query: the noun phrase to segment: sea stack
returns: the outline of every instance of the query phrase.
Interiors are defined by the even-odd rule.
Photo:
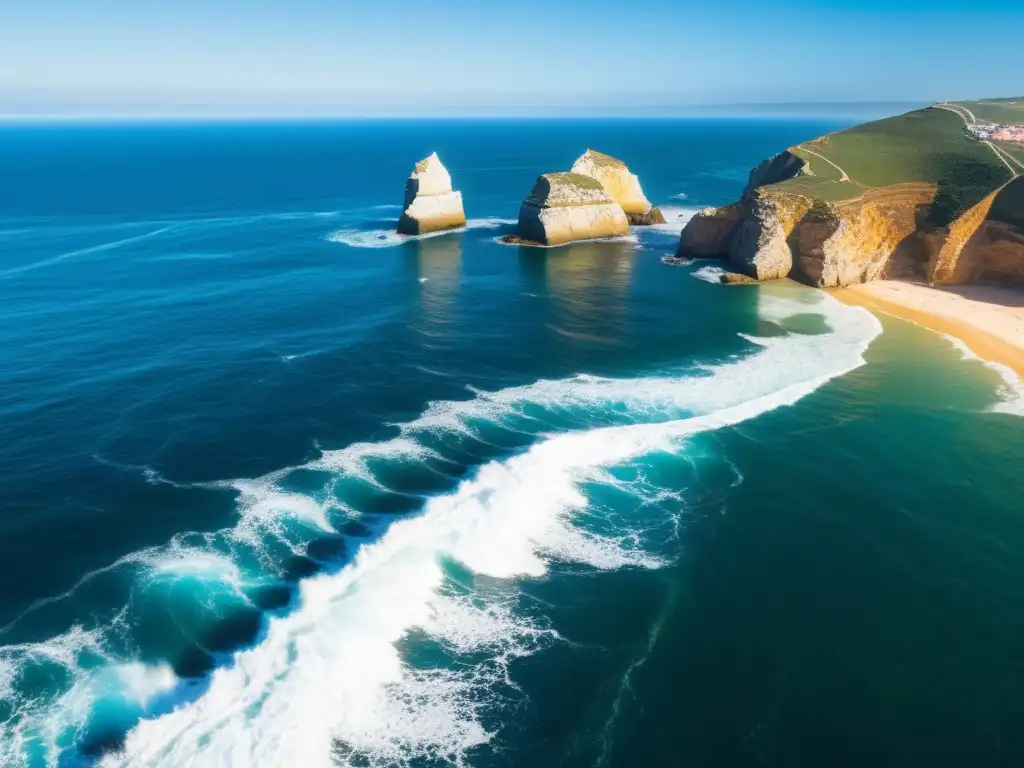
[[[628,234],[629,222],[622,208],[609,194],[601,183],[591,176],[571,172],[544,174],[538,178],[530,194],[521,206],[518,224],[518,237],[521,242],[550,246],[560,245],[575,241],[622,236]]]
[[[402,215],[399,220],[397,230],[399,234],[417,235],[465,226],[466,222],[461,193],[452,190],[451,177],[436,153],[417,163],[412,174],[407,181]]]
[[[589,148],[573,165],[570,171],[594,178],[602,184],[608,193],[623,209],[630,223],[636,225],[647,225],[665,223],[664,217],[660,210],[652,205],[644,194],[637,176],[631,173],[625,163],[617,159]]]

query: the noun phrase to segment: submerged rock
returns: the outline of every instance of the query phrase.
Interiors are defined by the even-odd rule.
[[[452,190],[451,177],[435,152],[416,164],[414,171],[407,181],[402,215],[399,220],[397,230],[400,234],[417,235],[465,226],[466,222],[461,193]]]
[[[743,274],[732,272],[724,272],[719,277],[719,281],[723,284],[755,284],[759,281],[751,277]]]
[[[638,225],[646,225],[666,223],[663,215],[659,209],[653,206],[643,193],[638,177],[630,172],[627,166],[622,161],[589,148],[572,166],[571,172],[591,177],[599,181],[608,193],[622,208],[631,224]]]
[[[622,208],[609,194],[601,183],[592,177],[572,172],[547,174],[540,176],[520,209],[517,234],[520,242],[549,246],[559,245],[575,241],[622,236],[629,233],[629,222]]]
[[[694,259],[683,256],[673,255],[675,256],[664,256],[661,258],[661,262],[668,265],[677,266],[683,266],[693,264]]]

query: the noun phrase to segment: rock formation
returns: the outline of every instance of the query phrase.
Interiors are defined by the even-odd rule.
[[[693,216],[682,231],[679,245],[676,256],[685,257],[706,258],[727,256],[730,250],[733,236],[738,226],[743,221],[743,209],[739,203],[719,208],[705,208]]]
[[[412,174],[407,181],[402,215],[399,220],[397,230],[399,234],[418,235],[448,229],[463,227],[466,223],[461,193],[452,189],[451,176],[434,152],[425,159],[417,163]]]
[[[591,177],[599,181],[608,193],[622,208],[631,224],[638,225],[648,225],[666,222],[660,210],[652,205],[643,193],[638,177],[630,172],[628,168],[622,161],[594,150],[589,149],[572,165],[571,172]]]
[[[692,218],[681,233],[677,257],[726,258],[735,270],[759,281],[790,277],[816,287],[841,287],[877,279],[914,279],[938,285],[970,283],[1024,284],[1024,176],[1016,174],[1010,154],[964,139],[958,115],[928,108],[834,134],[776,155],[754,168],[740,200],[728,206],[704,209]]]
[[[810,170],[807,161],[787,150],[763,161],[750,172],[748,182],[743,194],[744,199],[750,196],[761,187],[808,174]]]
[[[787,217],[776,201],[764,195],[756,195],[748,204],[749,210],[733,236],[729,252],[729,259],[739,271],[758,280],[771,280],[787,277],[792,267],[792,255],[787,242],[787,225],[792,217]]]
[[[757,280],[744,274],[729,272],[725,272],[720,275],[719,280],[720,283],[729,285],[744,284],[757,284]]]
[[[541,175],[520,208],[517,234],[520,242],[551,246],[577,241],[628,235],[629,222],[622,208],[609,194],[601,183],[592,177],[572,172]]]

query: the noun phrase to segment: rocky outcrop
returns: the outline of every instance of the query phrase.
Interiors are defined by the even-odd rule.
[[[716,208],[705,208],[692,217],[683,229],[676,255],[681,257],[710,258],[729,255],[734,249],[734,242],[739,235],[742,224],[749,219],[756,206],[754,198],[758,190],[768,185],[809,173],[808,163],[787,150],[762,162],[750,172],[747,185],[739,202]],[[747,226],[743,233],[744,243],[735,243],[735,251],[743,263],[737,265],[742,269],[745,262],[753,260],[749,250],[760,238],[769,236],[757,230],[759,226]],[[780,252],[775,256],[785,262]],[[750,269],[756,269],[751,262]]]
[[[842,203],[816,202],[795,226],[789,242],[794,258],[793,276],[802,282],[819,287],[842,287],[885,277],[918,276],[927,261],[926,244],[918,239],[922,214],[935,199],[936,187],[925,184],[902,184],[871,191],[854,200]]]
[[[682,232],[676,255],[682,258],[702,258],[723,257],[728,255],[736,229],[743,220],[743,206],[738,203],[720,208],[706,208],[701,210],[688,221]]]
[[[719,281],[723,284],[731,285],[742,284],[755,284],[759,281],[753,278],[743,274],[731,272],[724,272],[719,277]]]
[[[750,172],[747,185],[743,194],[743,198],[748,198],[759,188],[810,173],[809,164],[804,160],[788,150],[763,161]]]
[[[665,223],[664,217],[660,210],[652,205],[644,194],[637,176],[631,173],[624,162],[589,148],[572,166],[571,172],[593,178],[600,182],[608,193],[622,208],[631,224],[638,225],[647,225]]]
[[[987,282],[1019,285],[1024,284],[1024,177],[1018,177],[994,192],[951,223],[947,235],[939,248],[932,253],[931,267],[931,282],[940,285]]]
[[[832,134],[771,157],[753,169],[740,200],[732,205],[700,211],[681,232],[677,257],[726,257],[737,271],[761,281],[789,277],[817,287],[841,287],[882,278],[907,278],[942,285],[969,283],[1024,284],[1024,177],[1016,176],[1006,157],[991,147],[989,152],[961,134],[959,118],[943,109],[924,109]]]
[[[869,191],[852,200],[837,202],[822,201],[768,187],[756,189],[745,201],[718,209],[707,209],[692,218],[680,237],[679,256],[727,258],[736,270],[761,281],[789,277],[816,287],[842,287],[877,279],[909,278],[939,285],[987,282],[1024,284],[1024,206],[1016,216],[1012,213],[1024,200],[1024,178],[1020,178],[999,189],[944,227],[929,226],[928,216],[938,194],[935,184],[900,184]]]
[[[433,154],[417,163],[412,174],[407,181],[402,215],[399,220],[397,230],[400,234],[417,235],[466,226],[461,193],[452,189],[451,177],[437,155]]]
[[[517,233],[519,242],[549,246],[560,245],[574,241],[613,237],[629,234],[629,223],[623,209],[609,194],[602,184],[591,176],[571,172],[540,175],[520,209]]]
[[[793,256],[787,241],[795,225],[811,206],[811,201],[804,198],[784,196],[772,196],[760,191],[745,203],[745,216],[733,236],[728,259],[739,271],[758,280],[780,279],[788,276],[793,266]]]

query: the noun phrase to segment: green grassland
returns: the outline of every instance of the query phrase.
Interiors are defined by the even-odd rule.
[[[802,145],[797,147],[791,148],[790,152],[796,155],[810,164],[813,170],[813,175],[830,181],[839,182],[842,180],[842,174],[840,170],[826,162],[808,150],[811,149],[819,155],[829,156],[816,147],[815,142],[808,142],[806,146]]]
[[[995,141],[994,144],[1007,154],[1018,161],[1019,163],[1024,164],[1024,144],[1019,142],[999,141]],[[1018,168],[1018,173],[1024,174],[1024,168]]]
[[[1008,99],[994,99],[966,102],[950,102],[967,109],[980,121],[1005,125],[1024,124],[1024,97]]]
[[[586,189],[597,190],[603,190],[604,188],[600,181],[588,176],[582,174],[571,172],[557,172],[544,175],[552,185],[560,184],[564,184]]]
[[[790,149],[810,163],[812,175],[798,177],[775,184],[770,188],[834,202],[853,199],[869,190],[904,183],[929,183],[938,186],[937,202],[932,206],[931,219],[940,227],[981,200],[1012,177],[1006,166],[987,145],[969,138],[960,117],[953,112],[936,108],[926,108],[834,133]],[[814,155],[812,151],[828,159],[848,174],[849,180],[841,181],[841,172]]]

